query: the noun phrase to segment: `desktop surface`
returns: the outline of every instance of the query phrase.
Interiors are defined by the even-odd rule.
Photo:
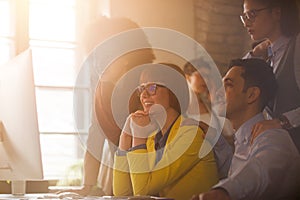
[[[27,200],[32,199],[39,199],[45,195],[46,194],[40,193],[33,194],[33,193],[31,194],[20,195],[4,194],[0,194],[0,200],[11,199]]]
[[[68,195],[64,194],[48,193],[37,193],[35,194],[27,194],[19,196],[20,195],[4,194],[0,194],[0,200],[13,199],[23,200],[40,199],[49,199],[53,200],[58,199],[66,199],[64,200],[79,199],[90,200],[94,199],[103,200],[175,200],[173,199],[161,197],[145,196],[102,196],[104,197],[90,196],[84,197]]]

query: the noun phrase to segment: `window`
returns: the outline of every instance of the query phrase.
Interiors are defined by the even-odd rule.
[[[99,14],[103,13],[107,14],[108,0],[4,0],[0,0],[0,63],[3,63],[30,47],[32,49],[34,73],[36,89],[36,93],[39,128],[41,135],[41,145],[45,179],[63,179],[66,174],[66,170],[71,166],[78,163],[82,160],[84,151],[83,144],[87,137],[88,122],[83,122],[79,127],[74,123],[73,110],[73,89],[77,74],[80,69],[80,64],[83,57],[80,53],[78,45],[78,40],[85,25]],[[83,105],[81,113],[87,118],[89,108]],[[88,90],[88,88],[83,88],[83,90]]]
[[[14,50],[13,49],[14,44],[13,41],[13,31],[12,20],[13,22],[12,15],[12,4],[7,0],[0,0],[0,28],[1,26],[0,33],[0,62],[1,64],[7,61],[12,55]]]

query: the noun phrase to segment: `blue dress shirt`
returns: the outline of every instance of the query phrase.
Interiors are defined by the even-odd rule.
[[[253,144],[250,144],[251,136],[251,130],[254,124],[265,119],[262,114],[258,114],[246,122],[239,128],[235,134],[235,150],[228,176],[227,178],[220,181],[214,188],[221,187],[228,191],[231,199],[278,199],[295,197],[300,188],[300,156],[288,133],[282,129],[270,129],[261,134],[254,140]]]

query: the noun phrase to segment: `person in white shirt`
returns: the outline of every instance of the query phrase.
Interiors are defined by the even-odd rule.
[[[112,178],[113,156],[118,145],[121,132],[120,126],[117,122],[116,117],[122,118],[121,114],[114,116],[112,110],[112,94],[121,76],[133,68],[142,64],[148,63],[152,63],[155,57],[151,48],[140,48],[146,46],[150,46],[146,36],[140,27],[134,22],[127,18],[110,18],[102,16],[96,19],[94,22],[90,23],[85,31],[85,36],[82,40],[82,45],[84,49],[84,53],[87,58],[83,64],[84,69],[88,69],[88,76],[84,77],[88,80],[90,88],[89,95],[91,99],[90,106],[90,114],[88,136],[86,144],[86,150],[84,158],[83,175],[83,184],[81,188],[67,191],[75,192],[83,196],[91,195],[93,196],[112,195]],[[103,55],[108,52],[110,57],[117,53],[120,49],[130,51],[125,54],[118,55],[105,67],[103,59]],[[128,33],[127,40],[130,36],[131,42],[126,41],[121,37],[115,38],[125,33]],[[127,115],[123,115],[125,120]],[[135,51],[130,50],[135,49]]]
[[[252,51],[251,51],[244,57],[260,57],[266,59],[272,67],[279,86],[275,100],[269,103],[266,110],[269,115],[267,119],[256,124],[256,125],[253,129],[253,138],[269,128],[284,127],[290,134],[299,151],[300,151],[300,60],[299,56],[300,50],[300,26],[299,13],[296,0],[244,0],[244,9],[243,13],[240,17],[251,38],[256,41],[265,40],[265,41]]]
[[[269,100],[274,97],[277,86],[274,74],[266,62],[261,59],[250,58],[233,60],[229,66],[229,70],[223,79],[223,83],[225,91],[225,102],[219,101],[219,112],[226,108],[226,117],[231,121],[233,128],[237,130],[234,135],[235,139],[235,150],[229,172],[227,178],[222,180],[208,192],[192,197],[193,200],[214,200],[245,199],[254,200],[262,199],[266,200],[271,199],[295,199],[299,198],[300,172],[300,156],[297,151],[297,149],[286,130],[280,128],[268,129],[255,138],[251,145],[251,132],[254,125],[259,122],[264,120],[262,111]],[[221,90],[217,93],[222,98]]]

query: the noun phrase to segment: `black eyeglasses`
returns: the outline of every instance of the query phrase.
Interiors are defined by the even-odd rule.
[[[256,17],[257,17],[257,13],[264,10],[271,8],[269,7],[264,7],[266,8],[256,9],[250,10],[246,12],[241,15],[240,14],[240,18],[243,24],[247,23],[246,22],[246,20],[248,20],[252,23],[254,22]]]
[[[156,91],[158,87],[164,87],[166,86],[159,84],[155,83],[152,83],[148,84],[141,84],[141,85],[137,87],[138,96],[140,96],[145,89],[149,95],[152,96],[156,94]]]

